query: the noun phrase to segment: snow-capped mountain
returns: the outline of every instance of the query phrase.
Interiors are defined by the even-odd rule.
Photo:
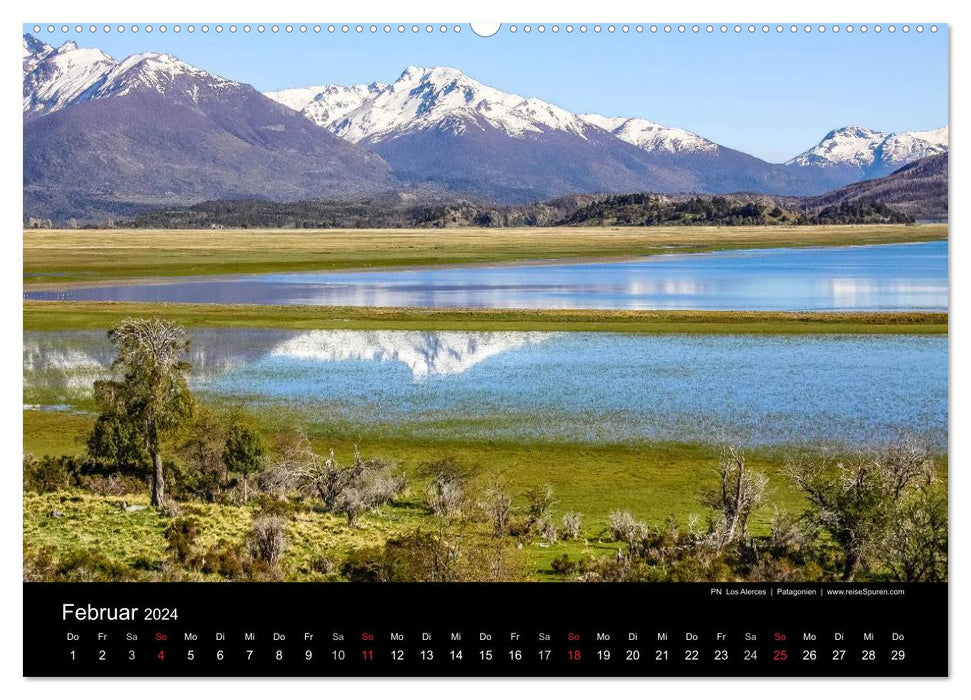
[[[81,49],[70,42],[53,50],[26,36],[24,42],[24,210],[34,215],[73,217],[132,213],[152,206],[190,204],[207,199],[250,198],[289,200],[368,194],[395,187],[387,164],[378,156],[348,143],[243,83],[220,77],[166,54],[142,53],[117,61],[94,49]]]
[[[375,143],[423,129],[445,127],[460,133],[469,128],[491,128],[513,136],[557,130],[582,136],[587,126],[583,121],[565,110],[535,98],[526,98],[489,87],[453,68],[445,67],[424,68],[410,66],[390,85],[326,86],[300,110],[315,123],[330,128],[338,135],[354,143],[365,141]],[[293,105],[294,91],[284,91],[267,95]]]
[[[650,152],[665,152],[673,154],[696,153],[713,153],[719,148],[717,144],[685,129],[664,126],[643,118],[607,117],[597,114],[579,114],[580,118],[609,132],[624,141]]]
[[[381,154],[406,181],[438,184],[473,195],[493,197],[504,201],[522,201],[578,192],[654,190],[665,192],[690,190],[724,192],[745,189],[767,189],[790,193],[813,190],[812,185],[787,169],[723,147],[689,131],[635,118],[614,118],[593,114],[576,114],[541,99],[508,93],[487,85],[452,67],[408,67],[389,85],[320,86],[272,92],[268,95],[346,140]]]
[[[830,132],[814,147],[788,161],[786,165],[801,167],[816,167],[826,169],[849,169],[858,171],[862,177],[870,178],[885,175],[909,163],[925,157],[948,151],[948,126],[930,131],[921,131],[886,133],[858,126],[847,126]]]
[[[483,123],[514,137],[553,131],[562,131],[584,137],[592,125],[648,152],[662,151],[674,154],[681,153],[714,152],[718,145],[684,129],[666,127],[645,119],[621,117],[615,118],[592,114],[575,114],[537,98],[527,98],[490,87],[453,68],[445,67],[423,68],[409,65],[394,83],[344,86],[332,85],[267,92],[267,96],[301,112],[312,121],[353,142],[377,142],[422,129],[445,126],[461,132],[475,123]]]
[[[734,153],[695,133],[636,117],[608,117],[593,113],[575,114],[537,98],[526,98],[485,85],[452,67],[421,68],[409,65],[394,83],[346,86],[330,85],[268,93],[269,97],[300,111],[304,116],[349,141],[371,146],[429,130],[456,135],[494,130],[515,139],[538,138],[558,131],[588,141],[596,128],[653,156],[677,156],[688,170],[695,170],[699,156],[711,157],[698,161],[710,171],[694,179],[707,188],[746,188],[777,183],[779,192],[817,191],[859,179],[882,176],[912,161],[947,150],[947,126],[934,131],[883,133],[855,125],[830,132],[819,144],[778,167],[753,159],[747,163],[737,157],[728,157],[740,177],[719,169],[717,162]],[[760,170],[754,176],[746,170]]]
[[[23,67],[24,71],[23,94],[23,109],[25,114],[30,116],[55,111],[81,98],[84,93],[117,64],[113,59],[98,49],[82,48],[70,41],[56,49],[28,35],[23,38]]]
[[[153,53],[136,54],[119,62],[96,48],[81,48],[71,40],[56,49],[27,34],[23,39],[24,71],[24,113],[30,117],[54,112],[72,104],[113,96],[122,96],[142,88],[152,89],[164,95],[180,91],[191,99],[197,99],[201,91],[239,88],[241,84],[204,71],[167,54]]]
[[[536,98],[526,98],[490,87],[453,68],[444,67],[424,68],[409,66],[394,83],[344,86],[333,85],[268,92],[267,96],[301,112],[312,121],[353,142],[376,142],[414,131],[445,125],[460,131],[469,128],[470,123],[481,121],[514,137],[557,130],[585,137],[589,126],[597,127],[628,143],[648,152],[683,153],[714,153],[720,146],[688,130],[662,125],[642,118],[608,117],[597,114],[573,114],[557,106]]]
[[[492,88],[451,67],[422,68],[409,65],[390,85],[332,86],[270,93],[271,97],[299,110],[308,120],[325,127],[344,140],[361,145],[388,160],[396,174],[411,183],[432,183],[473,196],[486,196],[509,202],[582,191],[641,189],[649,183],[666,187],[675,186],[681,176],[653,168],[638,150],[567,111],[538,99],[519,96]]]

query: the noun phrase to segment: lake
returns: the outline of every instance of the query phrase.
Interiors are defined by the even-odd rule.
[[[944,311],[948,308],[947,241],[925,243],[825,248],[791,248],[662,255],[621,262],[584,263],[344,272],[264,274],[196,279],[186,278],[150,283],[66,288],[54,291],[25,291],[24,299],[150,302],[482,308],[538,308],[665,309],[798,311],[911,310]]]
[[[947,435],[947,338],[943,336],[677,336],[582,333],[351,331],[290,331],[251,329],[201,329],[192,331],[192,388],[208,399],[294,411],[300,421],[347,428],[366,438],[368,432],[465,439],[522,439],[628,442],[646,439],[747,444],[816,443],[859,446],[892,438],[912,430],[944,448]],[[114,353],[101,332],[25,332],[23,338],[25,404],[38,408],[89,402],[91,381],[103,374]]]

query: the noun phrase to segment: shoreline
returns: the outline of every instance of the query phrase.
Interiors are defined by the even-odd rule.
[[[302,231],[298,230],[233,230],[227,234],[196,230],[158,231],[159,240],[144,240],[147,229],[132,241],[114,229],[114,240],[80,247],[77,232],[53,231],[64,238],[52,238],[50,229],[38,234],[25,230],[23,291],[54,291],[89,287],[164,284],[177,280],[186,283],[274,274],[313,274],[412,271],[438,269],[529,267],[638,261],[666,255],[690,255],[729,251],[781,250],[801,248],[835,248],[926,243],[948,240],[948,225],[930,224],[921,226],[767,227],[643,227],[592,229],[462,229],[451,231],[395,229]],[[166,270],[161,274],[128,274],[119,263],[154,255],[162,257],[154,267]],[[49,271],[32,258],[43,255],[56,258]],[[286,237],[270,252],[261,247],[273,243],[273,236]],[[372,265],[361,257],[361,250],[377,255]],[[51,239],[49,245],[27,240],[38,237]],[[356,244],[346,252],[340,248],[351,243]],[[793,234],[787,238],[777,238],[780,233]],[[217,265],[211,260],[225,256]]]
[[[635,255],[620,255],[516,259],[500,261],[460,262],[422,264],[384,265],[379,266],[216,274],[156,276],[141,278],[127,278],[30,283],[24,278],[23,293],[56,291],[85,288],[164,285],[176,282],[186,284],[220,281],[242,280],[270,275],[333,275],[396,272],[414,272],[426,270],[485,269],[500,269],[514,267],[541,267],[643,262],[670,256],[698,256],[725,253],[756,253],[795,249],[808,250],[824,250],[834,248],[866,248],[897,245],[921,245],[940,241],[936,240],[916,241],[890,241],[883,243],[852,243],[825,245],[809,245],[795,244],[788,246],[756,247],[734,247],[705,250],[693,250],[677,251],[678,248],[692,249],[692,245],[670,246],[662,252],[651,252]]]
[[[185,283],[236,280],[273,275],[315,275],[396,272],[409,272],[427,270],[446,270],[476,268],[541,267],[562,265],[635,262],[670,254],[705,254],[720,251],[700,251],[689,253],[650,253],[639,255],[594,256],[493,261],[390,265],[259,272],[214,274],[157,276],[140,278],[103,278],[96,280],[84,280],[57,282],[28,283],[28,278],[24,278],[24,293],[107,286],[153,286],[176,282]],[[912,241],[916,244],[932,241]],[[832,247],[852,247],[848,245]],[[902,243],[894,242],[886,245]]]

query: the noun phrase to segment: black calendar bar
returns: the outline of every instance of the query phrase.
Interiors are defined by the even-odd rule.
[[[322,584],[307,583],[67,584],[24,583],[25,676],[744,676],[946,676],[948,672],[947,584],[892,585],[700,584]]]

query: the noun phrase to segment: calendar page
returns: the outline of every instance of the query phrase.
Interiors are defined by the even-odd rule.
[[[327,24],[81,24],[23,26],[23,532],[24,676],[947,676],[948,672],[948,26],[930,23],[822,24]]]

